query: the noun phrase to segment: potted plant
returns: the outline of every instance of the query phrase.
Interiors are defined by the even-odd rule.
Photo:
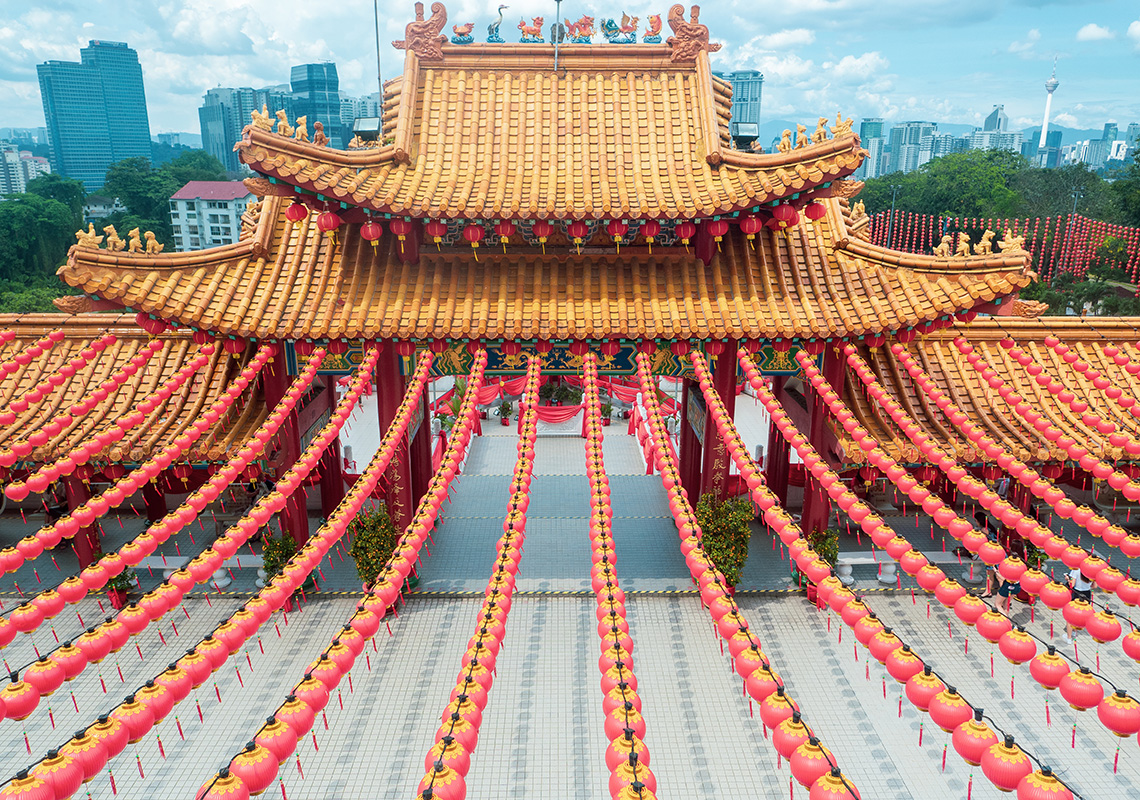
[[[499,407],[500,425],[508,427],[513,410],[513,405],[508,401],[503,401]]]
[[[263,544],[262,559],[267,583],[280,573],[297,550],[296,543],[291,536],[286,535],[272,536],[270,531],[267,527],[263,536]],[[284,611],[292,611],[292,603],[291,598],[284,604]]]
[[[350,538],[349,554],[353,558],[358,576],[361,580],[365,589],[373,583],[392,555],[399,538],[396,528],[388,512],[385,504],[381,503],[376,509],[364,508],[349,524],[345,532]]]
[[[548,381],[540,386],[538,393],[541,400],[545,400],[548,404],[551,402],[555,392],[555,387],[554,383]]]
[[[123,572],[111,578],[107,583],[107,596],[113,608],[119,610],[125,607],[129,593],[136,588],[136,581],[135,571],[126,568]]]
[[[730,593],[734,593],[747,558],[751,532],[750,525],[754,515],[748,498],[721,500],[710,492],[702,495],[695,510],[696,518],[702,532],[702,546],[709,559],[724,576]]]
[[[613,411],[613,406],[609,403],[602,403],[600,406],[600,412],[603,426],[609,426],[611,423],[611,419]]]

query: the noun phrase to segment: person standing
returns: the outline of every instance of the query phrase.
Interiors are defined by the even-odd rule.
[[[1082,573],[1079,568],[1071,570],[1069,577],[1069,585],[1073,599],[1080,599],[1091,604],[1092,600],[1092,591],[1093,581]],[[1070,623],[1066,621],[1065,630],[1063,641],[1067,644],[1072,644],[1075,633]]]

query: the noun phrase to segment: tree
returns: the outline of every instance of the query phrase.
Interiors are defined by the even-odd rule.
[[[9,195],[0,205],[0,279],[29,283],[35,283],[44,278],[50,278],[65,259],[70,245],[75,243],[74,234],[76,226],[72,211],[67,205],[54,199],[46,199],[37,194]]]
[[[896,208],[914,213],[959,217],[1005,217],[1016,213],[1020,198],[1010,185],[1015,176],[1028,167],[1028,162],[1019,155],[1003,150],[974,150],[950,155],[932,160],[915,171],[905,174],[895,173],[867,181],[861,197],[872,212],[889,211],[894,185],[899,187]]]
[[[1118,176],[1111,186],[1113,192],[1119,204],[1124,222],[1131,225],[1140,225],[1140,160],[1134,160],[1129,166],[1118,174]]]
[[[1017,216],[1032,217],[1048,217],[1064,215],[1073,212],[1075,196],[1077,212],[1098,219],[1111,222],[1121,221],[1120,203],[1109,184],[1084,164],[1075,164],[1056,169],[1028,168],[1015,175],[1010,186],[1021,195],[1021,202],[1016,212]]]
[[[27,184],[26,193],[34,194],[46,199],[56,200],[71,209],[74,219],[74,224],[79,225],[83,222],[83,205],[86,195],[82,182],[64,177],[56,173],[50,173],[35,178]]]

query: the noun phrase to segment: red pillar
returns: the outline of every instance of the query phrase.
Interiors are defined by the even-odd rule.
[[[143,495],[148,521],[153,523],[162,519],[168,512],[166,501],[165,494],[160,486],[156,483],[147,482],[143,488]]]
[[[84,568],[95,562],[102,555],[101,540],[96,523],[80,529],[73,539],[73,547],[79,562],[80,568]],[[74,511],[91,498],[91,489],[76,476],[72,475],[63,478],[69,511]]]
[[[300,434],[297,421],[297,415],[295,407],[278,430],[277,441],[279,452],[274,478],[279,479],[295,464],[300,454]],[[289,534],[300,546],[310,538],[304,490],[299,488],[289,499],[280,513],[279,518],[283,531]],[[267,408],[272,411],[287,393],[290,382],[284,357],[280,354],[263,368],[263,393]]]
[[[702,445],[691,423],[689,409],[691,396],[699,398],[700,391],[693,381],[686,378],[683,382],[683,390],[681,400],[681,427],[679,439],[678,469],[682,486],[691,502],[695,504],[698,500],[701,486],[702,452]]]
[[[786,506],[788,491],[790,467],[790,444],[779,431],[775,425],[771,423],[769,431],[767,450],[767,462],[765,468],[765,480],[767,484],[779,500],[781,506]],[[783,390],[787,380],[787,376],[780,375],[774,377],[772,391],[773,395],[778,398]]]
[[[388,511],[397,529],[402,532],[411,522],[414,512],[408,442],[406,435],[397,445],[391,461],[383,477]],[[388,429],[402,400],[405,389],[405,380],[400,371],[399,360],[392,343],[388,341],[383,348],[377,363],[374,382],[377,394],[379,425],[382,433]]]
[[[429,402],[429,387],[425,384],[420,402],[420,406],[423,417],[418,430],[412,440],[410,449],[412,501],[413,507],[417,506],[427,491],[433,475],[432,462],[432,447],[431,418],[428,410]]]
[[[344,497],[345,491],[343,475],[343,465],[340,438],[337,437],[323,455],[320,464],[320,484],[321,514],[327,520]],[[335,388],[335,381],[329,379],[327,383],[326,395],[329,411],[333,413],[337,404]]]
[[[726,499],[729,493],[729,484],[728,480],[730,461],[726,446],[718,434],[716,424],[711,414],[706,411],[705,430],[705,445],[703,453],[703,468],[702,493],[712,491],[719,499]],[[722,353],[717,356],[712,378],[714,391],[718,394],[730,418],[734,418],[737,370],[737,345],[735,340],[730,340]]]
[[[830,499],[826,492],[810,473],[805,470],[804,502],[801,525],[802,529],[808,532],[826,527],[830,513]],[[818,453],[826,459],[827,447],[826,435],[827,431],[826,423],[829,412],[825,402],[813,389],[809,388],[809,405],[811,413],[809,440]],[[836,392],[842,394],[845,376],[844,363],[833,346],[825,350],[823,369],[823,376]]]

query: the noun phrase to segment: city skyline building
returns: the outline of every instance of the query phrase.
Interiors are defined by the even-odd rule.
[[[918,168],[923,148],[923,139],[937,134],[937,123],[922,121],[907,121],[891,128],[889,138],[890,160],[890,172],[911,172]]]
[[[311,136],[316,122],[321,122],[330,148],[343,149],[351,137],[345,137],[345,129],[341,121],[341,99],[336,64],[332,62],[323,62],[297,65],[291,68],[290,81],[294,113],[297,118],[304,116]]]
[[[241,181],[191,181],[170,197],[170,220],[176,251],[180,252],[230,244],[238,240],[241,228],[241,217],[249,203],[254,201],[255,197]]]
[[[51,168],[48,159],[34,156],[31,152],[20,150],[16,144],[0,143],[0,195],[24,193],[28,183],[41,175],[51,173]]]
[[[37,65],[37,69],[53,170],[67,177],[81,180],[88,190],[102,187],[108,166],[130,157],[151,158],[151,141],[142,70],[136,51],[125,43],[91,40],[88,47],[80,49],[81,62],[50,61]]]
[[[715,72],[714,75],[730,83],[733,91],[732,111],[730,121],[730,134],[740,149],[745,148],[760,135],[760,127],[762,108],[762,94],[764,77],[761,72],[754,70],[740,70],[731,72]]]
[[[990,132],[1006,132],[1008,129],[1009,117],[1004,111],[1004,104],[1000,105],[994,105],[992,113],[984,120],[982,131]]]
[[[203,149],[218,159],[229,172],[236,174],[244,171],[233,149],[234,143],[240,139],[242,130],[250,121],[251,112],[267,108],[271,114],[278,110],[285,110],[291,120],[294,116],[292,95],[287,85],[279,85],[255,90],[249,87],[233,88],[220,87],[208,90],[199,111],[199,118]]]
[[[1045,87],[1047,95],[1038,149],[1044,149],[1047,145],[1047,138],[1053,95],[1059,85],[1059,81],[1056,78],[1056,67],[1057,59],[1054,58],[1053,70],[1051,76],[1045,83]]]

